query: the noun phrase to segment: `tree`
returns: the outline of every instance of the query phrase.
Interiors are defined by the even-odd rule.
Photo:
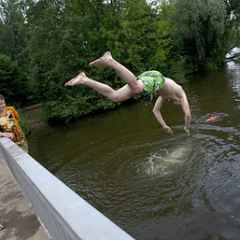
[[[226,7],[224,1],[214,0],[197,0],[193,1],[183,0],[176,0],[176,14],[175,18],[176,30],[176,36],[182,50],[182,53],[188,57],[188,62],[193,64],[194,69],[198,69],[207,65],[215,66],[219,66],[223,63],[226,47],[224,35],[225,31]]]
[[[13,103],[18,106],[22,103],[26,103],[27,93],[27,87],[24,75],[22,75],[20,70],[15,62],[10,59],[11,58],[5,55],[1,54],[0,55],[0,80],[1,78],[0,84],[1,94],[3,94],[8,102]]]
[[[147,4],[145,0],[126,0],[123,4],[123,8],[120,17],[120,27],[118,35],[118,44],[117,49],[120,54],[121,52],[121,57],[124,63],[128,65],[134,72],[139,73],[146,70],[150,68],[150,59],[153,55],[154,49],[152,42],[153,42],[155,37],[155,33],[154,26],[155,28],[154,19],[154,15],[152,14],[151,7]]]
[[[236,46],[240,46],[240,1],[236,0],[224,0],[226,7],[227,11],[226,22],[226,34],[228,45],[228,51],[234,47]]]
[[[18,63],[23,64],[25,57],[24,52],[26,45],[25,39],[26,37],[26,32],[25,21],[22,10],[22,6],[21,1],[16,0],[8,1],[1,0],[0,3],[1,14],[0,33],[1,31],[0,38],[0,46],[1,52],[9,56],[13,59]]]
[[[153,68],[160,69],[166,74],[174,75],[174,70],[172,66],[176,66],[176,63],[179,62],[179,53],[175,42],[174,41],[174,32],[175,27],[173,19],[173,15],[174,15],[176,10],[175,5],[166,1],[162,1],[160,5],[156,9],[157,14],[156,15],[156,20],[154,25],[155,33],[156,34],[153,42],[152,43],[155,49],[151,58],[151,64]]]

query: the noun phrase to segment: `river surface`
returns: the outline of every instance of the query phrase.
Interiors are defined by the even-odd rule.
[[[116,110],[84,118],[68,126],[46,127],[35,129],[29,139],[30,147],[32,156],[86,200],[135,238],[139,240],[240,240],[240,85],[240,65],[230,62],[222,72],[216,72],[208,74],[192,76],[182,85],[187,93],[192,110],[193,119],[191,136],[189,138],[183,130],[183,115],[179,107],[170,104],[163,107],[163,114],[166,120],[176,133],[172,136],[166,135],[161,130],[152,113],[153,103],[141,102],[121,107]],[[206,122],[209,113],[215,113],[218,117],[217,121],[213,123]]]

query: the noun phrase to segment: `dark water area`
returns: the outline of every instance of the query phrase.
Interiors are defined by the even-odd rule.
[[[168,105],[164,106],[163,113],[165,119],[175,132],[173,136],[166,135],[161,130],[152,113],[153,104],[144,102],[121,107],[117,110],[85,118],[68,126],[46,127],[35,129],[29,139],[32,156],[86,200],[135,238],[139,240],[240,240],[240,85],[240,65],[230,62],[222,72],[216,72],[203,75],[192,76],[183,86],[187,93],[192,110],[193,119],[191,136],[189,138],[183,131],[183,115],[178,106]],[[218,117],[216,122],[210,123],[206,121],[209,113],[215,113]]]

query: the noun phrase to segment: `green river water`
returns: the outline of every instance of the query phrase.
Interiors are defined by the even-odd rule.
[[[161,130],[152,113],[153,104],[142,101],[138,103],[120,107],[116,110],[81,119],[77,122],[65,126],[49,127],[41,127],[34,130],[29,138],[29,142],[32,156],[81,196],[136,239],[141,240],[240,240],[240,85],[240,65],[230,62],[223,71],[193,76],[183,84],[189,99],[192,110],[193,119],[191,136],[189,138],[183,131],[183,115],[178,106],[168,105],[164,106],[163,113],[165,119],[175,132],[173,136],[166,135]],[[214,123],[206,123],[208,113],[216,113],[220,119]]]

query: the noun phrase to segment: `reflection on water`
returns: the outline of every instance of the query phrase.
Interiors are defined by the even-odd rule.
[[[229,78],[229,82],[231,85],[232,89],[235,94],[233,97],[233,98],[236,103],[236,106],[239,110],[240,108],[240,103],[239,105],[240,99],[240,64],[236,64],[233,62],[229,62],[227,65],[227,71]]]
[[[240,126],[239,122],[240,72],[239,65],[228,64],[226,71],[214,73],[202,76],[194,76],[184,87],[188,94],[193,113],[193,120],[191,136],[187,137],[183,130],[183,117],[181,112],[177,107],[169,105],[164,106],[163,113],[169,125],[173,127],[175,135],[171,136],[165,135],[160,129],[151,112],[152,105],[143,102],[127,106],[114,111],[83,119],[69,126],[39,129],[35,131],[30,140],[32,155],[84,198],[132,235],[139,240],[238,240],[240,235]],[[219,115],[218,120],[210,123],[206,121],[210,112]]]

